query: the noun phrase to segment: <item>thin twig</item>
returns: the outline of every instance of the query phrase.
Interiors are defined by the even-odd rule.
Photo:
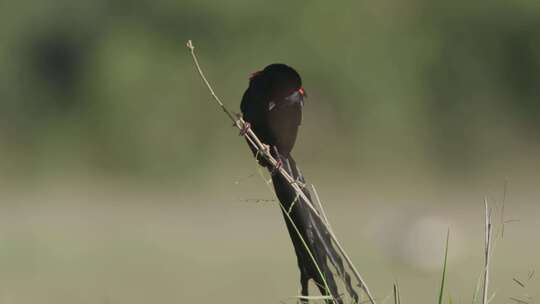
[[[313,300],[328,300],[333,298],[330,296],[305,296],[299,295],[295,297],[296,299]]]
[[[208,81],[204,75],[204,74],[198,62],[197,58],[194,53],[194,47],[191,40],[188,40],[187,44],[186,45],[190,50],[198,72],[211,94],[214,99],[225,113],[229,116],[230,119],[236,122],[234,115],[228,110],[215,93],[213,89]]]
[[[530,303],[526,301],[515,297],[509,297],[509,299],[510,299],[516,302],[517,303],[524,304],[528,304]]]
[[[476,304],[478,299],[479,294],[481,286],[482,278],[483,271],[481,271],[479,275],[476,283],[476,287],[473,293],[472,304]]]
[[[327,226],[331,229],[330,223],[327,217],[321,201],[317,191],[314,185],[312,183],[311,185],[312,189],[321,214]]]
[[[501,218],[501,239],[505,238],[504,237],[505,227],[505,222],[504,218],[505,212],[505,205],[507,194],[508,183],[508,179],[505,179],[504,185],[503,196],[501,211],[500,220]]]
[[[491,221],[491,211],[488,207],[487,196],[484,200],[485,206],[485,246],[484,259],[485,257],[484,266],[484,274],[483,289],[483,293],[482,304],[487,304],[488,302],[489,275],[490,251],[491,249],[491,234],[492,230]]]
[[[523,288],[525,288],[525,284],[520,281],[516,278],[513,278],[513,281],[517,284]]]
[[[395,281],[393,286],[394,304],[400,304],[400,298],[398,282],[396,281]]]
[[[446,278],[447,265],[448,251],[449,243],[450,229],[448,228],[447,232],[445,248],[444,259],[442,276],[440,289],[439,293],[438,304],[442,304],[443,300],[444,290]]]

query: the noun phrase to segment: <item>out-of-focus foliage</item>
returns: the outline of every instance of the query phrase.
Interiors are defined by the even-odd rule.
[[[286,62],[301,71],[309,96],[304,133],[304,151],[334,146],[318,154],[321,160],[335,155],[360,168],[400,163],[426,164],[447,175],[456,169],[474,170],[506,159],[510,155],[538,153],[540,118],[540,2],[533,0],[505,1],[349,1],[331,4],[326,1],[142,1],[5,1],[0,7],[0,162],[3,175],[26,177],[57,170],[71,170],[146,177],[181,176],[203,170],[218,149],[232,156],[247,149],[234,140],[225,118],[214,106],[195,72],[185,48],[185,40],[193,39],[207,73],[226,102],[236,110],[250,73],[272,62]]]

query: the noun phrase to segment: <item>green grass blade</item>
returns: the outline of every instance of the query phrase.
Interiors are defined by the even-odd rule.
[[[448,250],[449,242],[449,228],[447,232],[445,251],[444,260],[442,276],[440,289],[439,294],[438,304],[442,304],[443,300],[443,296],[445,284],[446,275],[447,263]]]
[[[400,304],[399,285],[398,287],[398,284],[396,280],[393,286],[394,298],[394,304]]]

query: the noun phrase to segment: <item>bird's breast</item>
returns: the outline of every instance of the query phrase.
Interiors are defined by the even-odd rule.
[[[287,154],[291,152],[294,146],[298,132],[298,128],[301,122],[302,110],[300,104],[296,104],[290,105],[276,107],[267,113],[269,128],[276,143],[276,145],[280,153]]]

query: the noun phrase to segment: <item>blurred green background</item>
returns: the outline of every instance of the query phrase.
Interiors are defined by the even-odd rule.
[[[297,272],[293,252],[276,203],[256,201],[273,199],[245,143],[211,99],[195,70],[184,43],[192,38],[205,72],[226,104],[236,112],[251,73],[275,61],[290,64],[300,72],[309,95],[295,155],[308,180],[316,184],[338,235],[380,301],[390,294],[393,280],[399,280],[405,302],[432,303],[436,300],[446,228],[451,229],[448,291],[455,303],[470,303],[482,265],[483,196],[488,196],[496,214],[499,236],[494,253],[493,290],[497,292],[494,303],[506,303],[511,296],[531,302],[540,295],[540,282],[528,273],[538,267],[540,216],[540,102],[540,2],[533,0],[499,1],[381,1],[307,2],[146,0],[46,1],[26,0],[0,3],[0,270],[0,301],[7,303],[137,303],[162,302],[279,303],[297,294]],[[512,279],[522,280],[526,287],[518,286]]]

